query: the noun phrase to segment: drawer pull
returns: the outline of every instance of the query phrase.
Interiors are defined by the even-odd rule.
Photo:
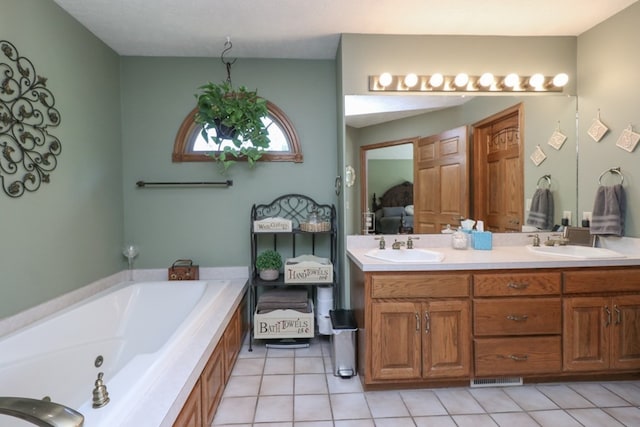
[[[528,359],[528,355],[515,355],[511,354],[513,355],[509,355],[509,358],[515,361],[527,361]]]
[[[608,306],[605,306],[604,309],[605,312],[607,317],[606,318],[605,326],[607,327],[611,324],[612,316],[611,310],[610,310]]]
[[[507,286],[509,287],[507,288],[518,290],[523,290],[528,288],[529,284],[525,282],[509,282]]]
[[[508,315],[507,314],[506,319],[517,322],[523,322],[527,320],[528,319],[528,315],[524,314],[526,315]]]

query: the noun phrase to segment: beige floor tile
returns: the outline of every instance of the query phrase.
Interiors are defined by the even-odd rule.
[[[607,408],[603,410],[613,417],[618,421],[626,426],[640,426],[640,409],[636,407],[620,407],[618,408]]]
[[[367,401],[373,418],[388,418],[393,417],[398,418],[407,417],[410,415],[398,391],[378,391],[376,392],[367,392],[365,395]]]
[[[570,387],[598,407],[612,407],[629,405],[630,404],[600,384],[596,383],[577,383],[575,384],[571,384]]]
[[[414,421],[409,417],[402,417],[400,418],[376,418],[374,422],[376,427],[415,427]]]
[[[260,396],[271,395],[294,395],[294,375],[264,375],[262,378],[262,382],[260,390]]]
[[[483,414],[471,414],[467,415],[453,415],[452,417],[458,427],[496,427],[498,426],[489,415]]]
[[[640,387],[634,382],[620,382],[618,383],[603,383],[604,387],[616,394],[628,402],[635,406],[640,406]]]
[[[338,393],[358,393],[363,391],[361,382],[360,377],[356,376],[349,378],[343,378],[334,376],[330,371],[326,376],[329,392],[333,394]]]
[[[540,426],[545,427],[581,427],[581,424],[563,410],[558,409],[556,410],[534,411],[528,413],[532,418],[537,421]]]
[[[276,422],[280,422],[293,421],[293,396],[260,396],[258,399],[255,415],[255,423]]]
[[[488,413],[513,412],[518,412],[522,410],[504,391],[502,388],[478,388],[469,390],[472,395]]]
[[[589,409],[572,409],[565,411],[581,423],[584,427],[621,427],[623,425],[599,408],[593,408]]]
[[[328,394],[328,389],[327,385],[326,374],[299,374],[295,376],[295,385],[294,389],[296,394]]]
[[[328,395],[296,395],[294,398],[294,421],[307,421],[332,420],[332,413]]]
[[[523,387],[508,387],[503,389],[506,394],[510,397],[523,409],[527,411],[542,410],[546,410],[559,409],[548,397],[532,386],[525,386]]]
[[[451,417],[447,415],[448,416],[439,416],[419,417],[413,419],[417,427],[456,427],[455,423]]]
[[[406,406],[413,417],[418,417],[440,415],[447,415],[447,411],[436,396],[434,392],[430,390],[412,390],[408,391],[401,391],[400,394]]]
[[[268,357],[265,362],[264,371],[265,375],[288,374],[294,374],[294,358],[276,358]]]
[[[265,359],[259,358],[247,358],[245,359],[237,359],[232,374],[237,376],[242,375],[262,375],[265,363]]]
[[[360,419],[356,420],[334,420],[334,427],[375,427],[375,423],[374,423],[373,419]]]
[[[491,416],[495,422],[501,427],[539,427],[539,424],[525,412],[506,412],[502,413],[491,414]]]
[[[357,419],[363,419],[372,418],[364,393],[349,393],[343,394],[330,395],[330,400],[333,412],[334,420]]]
[[[331,421],[296,421],[295,423],[295,427],[334,427],[334,423]],[[255,426],[258,427],[263,427],[261,426]]]
[[[234,396],[238,397],[243,396],[258,396],[260,389],[260,385],[262,378],[260,375],[254,375],[250,376],[231,376],[229,381],[224,390],[224,397]]]
[[[253,422],[257,397],[253,396],[254,397],[224,397],[220,403],[215,416],[213,424],[216,425],[228,424],[249,423]]]
[[[478,403],[467,389],[457,388],[449,389],[443,388],[445,389],[437,389],[433,391],[450,414],[481,414],[485,412],[483,408]]]
[[[585,408],[594,407],[594,405],[586,399],[569,387],[560,383],[559,385],[541,385],[536,388],[543,393],[557,405],[562,408],[566,409],[571,408]]]
[[[306,357],[302,358],[295,358],[295,373],[298,374],[321,373],[325,373],[324,365],[322,357]]]
[[[252,351],[249,351],[249,344],[243,345],[239,354],[237,358],[265,358],[267,354],[267,348],[261,345],[259,346],[254,345],[252,348]]]

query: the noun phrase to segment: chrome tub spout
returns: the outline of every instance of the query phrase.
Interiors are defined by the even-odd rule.
[[[59,404],[45,400],[17,397],[0,397],[0,414],[3,414],[19,418],[41,427],[82,427],[84,422],[84,416],[75,410]]]

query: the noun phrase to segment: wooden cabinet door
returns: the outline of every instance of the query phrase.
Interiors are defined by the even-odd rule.
[[[371,305],[371,346],[367,349],[370,356],[371,370],[370,379],[375,380],[384,380],[419,379],[421,375],[421,354],[420,350],[421,324],[420,312],[422,304],[409,302],[376,302]]]
[[[433,301],[423,304],[424,322],[423,347],[422,351],[423,363],[423,378],[458,377],[469,376],[471,361],[471,345],[470,302],[465,300],[451,300],[449,301]]]
[[[228,382],[240,348],[241,333],[240,312],[238,308],[234,313],[223,335],[224,348],[225,354],[224,362],[225,370],[225,384]]]
[[[611,306],[613,307],[611,354],[611,368],[616,369],[633,369],[637,370],[640,366],[640,296],[627,296],[613,297]]]
[[[224,346],[221,342],[214,350],[201,375],[202,387],[203,425],[207,426],[211,424],[223,392],[225,384],[224,367]]]
[[[201,381],[198,380],[176,420],[173,425],[175,427],[203,427],[202,418],[202,409],[201,386]]]
[[[574,297],[576,298],[565,298],[563,308],[564,314],[563,337],[563,350],[564,370],[569,371],[588,371],[609,369],[610,347],[609,339],[610,335],[609,324],[611,320],[611,298],[605,297]]]

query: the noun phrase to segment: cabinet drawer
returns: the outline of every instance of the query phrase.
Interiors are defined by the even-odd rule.
[[[562,311],[560,298],[542,298],[530,299],[509,298],[505,299],[484,299],[474,300],[474,328],[475,335],[520,335],[543,334],[558,334],[562,331],[561,316]]]
[[[423,273],[415,274],[402,273],[398,274],[373,274],[371,277],[371,298],[435,298],[462,297],[469,296],[470,290],[471,274],[429,273]]]
[[[556,373],[561,371],[561,338],[558,336],[548,337],[496,338],[492,339],[476,339],[474,343],[475,351],[475,376],[482,376],[541,374]]]
[[[564,293],[591,293],[614,292],[640,292],[640,269],[634,268],[629,269],[609,270],[585,270],[564,272]]]
[[[547,273],[507,273],[485,274],[475,274],[473,278],[473,288],[474,296],[525,296],[548,295],[559,295],[561,290],[561,272],[549,272]]]

